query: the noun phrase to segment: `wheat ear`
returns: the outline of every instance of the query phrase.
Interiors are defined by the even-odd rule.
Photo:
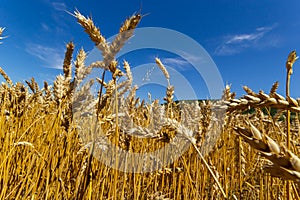
[[[13,83],[9,77],[1,67],[0,68],[0,73],[9,85],[12,86],[13,84]]]
[[[89,35],[91,40],[94,42],[96,46],[100,46],[98,45],[101,44],[104,46],[100,49],[106,50],[108,47],[106,40],[102,35],[99,28],[95,26],[95,25],[92,19],[88,17],[87,18],[82,15],[77,9],[74,13],[74,15],[77,19],[79,24],[84,28],[85,32]]]
[[[64,57],[63,68],[64,75],[66,80],[70,80],[72,77],[72,63],[71,65],[73,50],[74,52],[74,44],[73,42],[69,42],[66,46],[65,59]]]
[[[6,38],[7,37],[1,37],[2,34],[5,29],[5,28],[0,27],[0,41]],[[1,45],[3,43],[1,42],[0,42]]]
[[[262,133],[254,126],[251,123],[247,122],[249,128],[239,127],[235,127],[234,129],[244,140],[246,142],[253,148],[259,151],[265,157],[274,164],[266,166],[265,172],[269,173],[273,176],[280,177],[287,180],[291,180],[295,181],[300,182],[300,159],[293,153],[284,146],[279,146],[273,139],[266,135]],[[278,174],[277,173],[278,171],[283,172]]]
[[[157,65],[163,73],[168,82],[168,85],[170,85],[170,76],[166,68],[163,64],[159,58],[155,58],[156,63]]]
[[[77,55],[75,62],[75,76],[76,84],[80,84],[84,78],[85,78],[87,74],[86,75],[85,62],[86,56],[87,56],[84,50],[85,49],[81,49]]]
[[[0,36],[1,36],[3,32],[5,29],[5,28],[0,27]]]

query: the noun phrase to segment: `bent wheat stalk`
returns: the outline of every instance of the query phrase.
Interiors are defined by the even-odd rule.
[[[222,194],[225,200],[226,199],[227,199],[226,193],[224,191],[218,179],[213,171],[198,148],[196,144],[196,142],[195,138],[193,138],[189,130],[187,129],[182,125],[181,125],[177,122],[174,120],[170,119],[168,120],[175,128],[176,126],[177,132],[178,134],[182,135],[191,143],[198,154],[201,160],[204,164],[206,168],[207,168],[209,172],[212,176]]]
[[[192,142],[193,146],[197,152],[200,158],[205,165],[206,167],[209,171],[217,185],[221,192],[224,198],[227,199],[226,193],[224,191],[220,183],[215,175],[213,171],[210,167],[208,163],[207,163],[205,159],[197,147],[195,143]]]
[[[247,95],[245,95],[239,99],[232,99],[224,101],[224,102],[228,107],[228,111],[231,112],[248,110],[250,108],[261,108],[270,107],[281,110],[288,110],[290,111],[299,113],[300,111],[300,107],[297,101],[293,98],[289,96],[286,98],[276,92],[276,90],[278,86],[278,82],[275,82],[273,86],[272,87],[270,94],[267,94],[262,91],[259,91],[259,93],[256,93],[246,86],[242,87],[247,93]]]
[[[262,155],[273,163],[273,165],[268,165],[264,167],[264,171],[271,174],[271,175],[276,177],[280,177],[286,180],[292,180],[300,183],[300,159],[293,153],[284,146],[279,146],[273,139],[266,135],[260,132],[255,126],[248,122],[248,128],[240,127],[235,127],[234,129],[244,140],[246,142],[253,148],[259,151]]]

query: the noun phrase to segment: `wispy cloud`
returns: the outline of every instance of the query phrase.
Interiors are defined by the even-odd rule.
[[[178,68],[180,70],[186,70],[191,68],[193,64],[206,63],[206,60],[200,55],[196,55],[186,52],[181,51],[180,54],[182,56],[167,58],[162,58],[162,62],[167,65]]]
[[[204,62],[203,56],[202,58],[201,56],[201,52],[194,52],[198,55],[192,54],[194,53],[189,53],[184,51],[180,51],[180,56],[181,54],[183,58],[189,62],[197,63],[202,62],[200,63]]]
[[[261,42],[262,45],[263,43],[262,41],[264,37],[265,39],[266,34],[276,28],[277,24],[275,24],[271,26],[261,27],[256,28],[252,33],[240,34],[231,35],[223,37],[223,40],[221,44],[216,48],[214,53],[217,55],[231,55],[239,53],[245,49],[253,47],[259,47]]]
[[[65,3],[59,2],[53,2],[52,5],[55,10],[60,11],[66,11],[67,6],[66,5]]]
[[[177,68],[179,70],[183,71],[189,68],[191,64],[187,61],[180,57],[175,57],[171,58],[162,58],[162,62],[166,65],[168,66]]]
[[[26,52],[34,56],[44,62],[45,66],[46,67],[51,68],[62,69],[63,62],[64,56],[63,58],[64,52],[65,51],[61,48],[56,48],[45,46],[38,44],[31,43],[26,45]]]
[[[41,23],[42,30],[47,31],[51,30],[50,29],[49,26],[45,23]]]
[[[177,57],[175,58],[166,58],[162,59],[163,61],[163,63],[168,64],[185,65],[189,64],[187,61],[182,59],[183,58]]]

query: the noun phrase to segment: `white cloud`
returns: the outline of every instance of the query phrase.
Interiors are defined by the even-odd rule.
[[[255,29],[252,33],[231,35],[223,37],[223,42],[216,48],[214,53],[217,55],[231,55],[239,53],[245,49],[252,47],[259,47],[261,42],[262,45],[263,43],[262,41],[264,37],[265,39],[266,34],[274,29],[277,25],[276,23],[275,25],[263,27],[259,27]]]
[[[54,48],[37,44],[31,43],[26,45],[26,52],[34,56],[39,59],[45,63],[45,67],[60,69],[62,69],[63,62],[64,58],[64,52],[62,48]]]
[[[57,2],[53,2],[52,5],[55,10],[60,11],[66,11],[66,7],[67,8],[65,3]]]
[[[193,64],[204,64],[208,62],[208,60],[200,54],[201,55],[195,55],[195,54],[183,51],[180,51],[179,56],[177,57],[167,58],[163,58],[162,61],[163,63],[172,67],[176,67],[180,70],[186,70],[192,67]],[[199,52],[196,53],[199,54]]]
[[[179,57],[177,58],[165,58],[163,59],[163,63],[168,64],[185,65],[189,64],[188,62],[184,60]]]
[[[173,58],[164,58],[162,59],[162,63],[170,67],[175,67],[180,70],[185,70],[189,68],[191,64],[187,61],[183,59],[180,57],[175,57]]]
[[[196,63],[201,62],[203,62],[204,61],[202,57],[199,57],[199,56],[199,52],[197,52],[198,55],[196,55],[186,52],[182,51],[180,52],[183,58],[189,62],[193,63],[192,62]]]
[[[49,31],[50,29],[48,25],[44,23],[41,23],[41,26],[44,31]]]
[[[275,24],[271,26],[261,27],[256,28],[257,31],[269,31],[273,29],[279,25],[276,23]]]
[[[231,37],[226,43],[227,44],[240,43],[248,41],[252,41],[262,38],[264,36],[264,32],[258,32],[260,33],[244,34],[236,35]]]

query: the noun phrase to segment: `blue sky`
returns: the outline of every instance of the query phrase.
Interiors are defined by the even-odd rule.
[[[54,80],[55,76],[62,73],[61,67],[66,43],[72,40],[76,46],[76,53],[82,46],[86,51],[90,51],[95,47],[77,23],[75,18],[65,11],[73,12],[77,8],[82,14],[91,16],[105,37],[109,38],[118,32],[121,23],[135,12],[141,10],[143,14],[149,14],[142,19],[138,27],[162,27],[178,31],[196,40],[210,55],[220,72],[224,82],[232,85],[232,89],[239,95],[244,94],[242,86],[247,85],[255,91],[263,90],[267,92],[275,81],[280,81],[279,93],[285,94],[285,78],[286,74],[285,63],[287,56],[291,50],[300,50],[300,1],[295,0],[289,1],[266,0],[262,1],[233,1],[223,0],[215,1],[189,0],[183,1],[175,0],[171,1],[147,0],[139,1],[133,0],[129,1],[121,0],[110,1],[90,0],[81,1],[43,0],[20,1],[12,0],[2,0],[0,7],[0,27],[7,27],[3,35],[7,37],[0,46],[0,65],[15,82],[27,80],[34,76],[38,82],[46,80],[50,82]],[[157,56],[170,65],[186,64],[181,60],[165,52],[155,51],[144,51],[148,56],[133,55],[125,58],[133,65],[141,64]],[[291,82],[291,96],[300,97],[300,62],[295,64]],[[200,94],[203,99],[208,97],[207,91],[201,83],[198,89],[204,91]],[[193,80],[193,72],[187,72],[187,76],[191,77],[191,82],[196,84],[198,80]],[[0,81],[4,81],[1,76]]]

